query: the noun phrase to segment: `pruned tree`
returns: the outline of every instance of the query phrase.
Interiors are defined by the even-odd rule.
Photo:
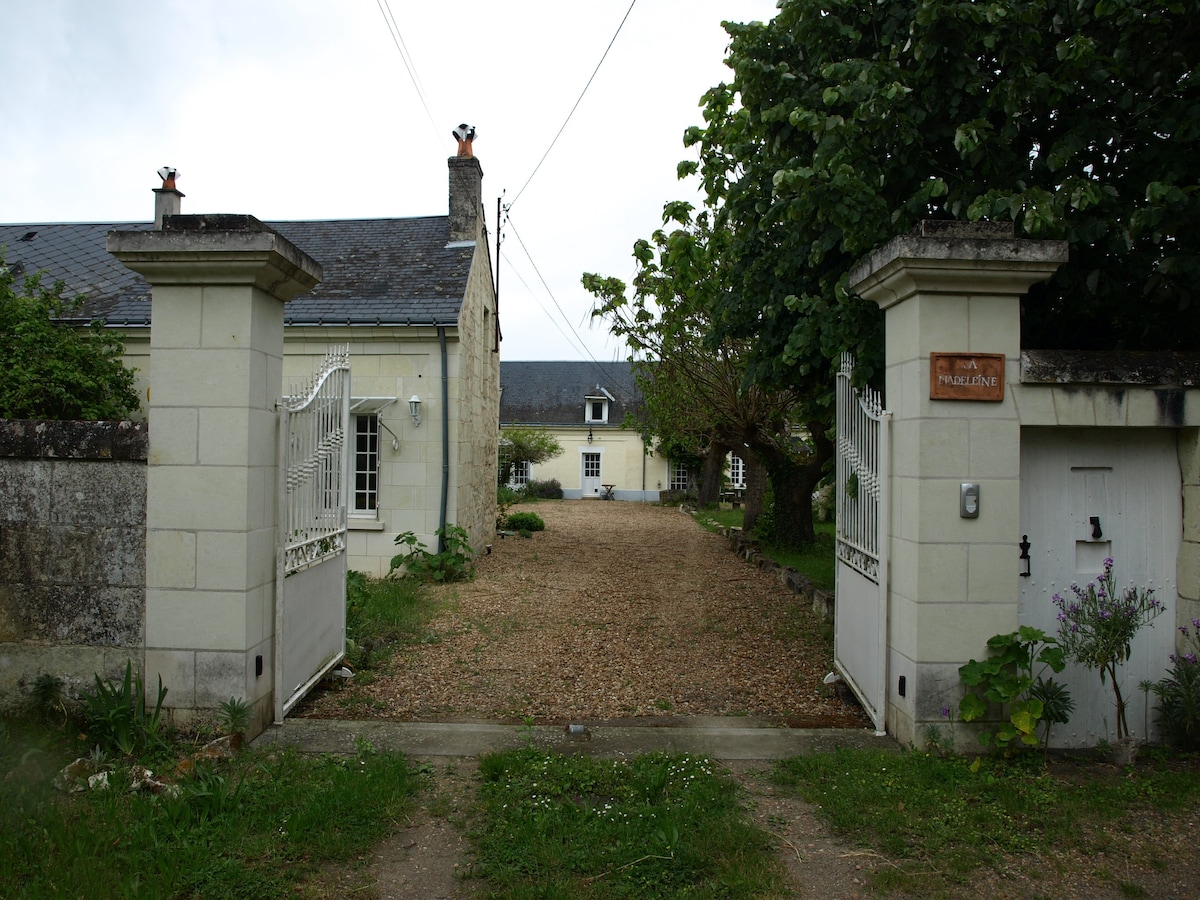
[[[510,426],[503,430],[499,443],[499,459],[498,472],[500,485],[507,482],[514,466],[537,465],[559,456],[563,451],[561,444],[546,429],[522,426]]]
[[[815,442],[799,438],[803,423],[794,417],[797,397],[789,389],[764,387],[746,380],[746,361],[750,355],[749,340],[736,338],[712,341],[713,315],[725,291],[724,258],[727,251],[727,234],[714,228],[708,210],[694,216],[691,205],[671,202],[664,210],[664,228],[634,245],[638,267],[629,297],[621,280],[585,274],[583,284],[597,299],[593,314],[607,320],[613,333],[623,338],[644,367],[639,373],[648,418],[656,434],[689,442],[707,457],[706,472],[719,483],[726,454],[730,449],[765,465],[777,496],[785,498],[775,518],[775,540],[790,545],[812,541],[811,486],[795,473],[812,470],[814,486],[827,454],[822,455]],[[747,527],[752,527],[760,509],[757,504],[747,507]]]
[[[80,302],[63,298],[64,286],[60,281],[49,288],[43,287],[39,275],[28,276],[18,288],[15,276],[0,255],[0,369],[5,373],[0,380],[0,419],[111,420],[125,419],[141,405],[134,387],[135,371],[122,365],[123,346],[119,336],[95,321],[83,329],[66,322],[77,317]]]

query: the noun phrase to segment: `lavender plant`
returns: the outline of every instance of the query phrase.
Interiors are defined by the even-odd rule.
[[[1180,626],[1179,630],[1192,646],[1188,651],[1170,655],[1171,667],[1166,677],[1150,685],[1150,689],[1158,699],[1156,707],[1160,721],[1168,737],[1185,749],[1194,749],[1200,746],[1200,662],[1197,655],[1200,650],[1200,618],[1192,618],[1190,630],[1187,626]]]
[[[1054,594],[1053,601],[1059,610],[1057,617],[1059,624],[1058,641],[1068,658],[1092,670],[1098,670],[1102,684],[1111,683],[1116,706],[1117,738],[1121,740],[1130,736],[1126,718],[1126,705],[1117,676],[1117,669],[1130,659],[1132,639],[1143,626],[1150,625],[1165,609],[1152,590],[1132,586],[1118,590],[1113,577],[1114,559],[1105,558],[1103,573],[1094,581],[1082,586],[1072,583],[1070,587],[1071,597]]]

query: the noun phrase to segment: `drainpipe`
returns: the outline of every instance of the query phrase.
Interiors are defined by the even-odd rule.
[[[447,523],[448,493],[449,487],[449,442],[448,365],[445,326],[437,326],[441,358],[442,435],[442,475],[439,526],[439,540],[438,553],[445,552],[445,530]]]

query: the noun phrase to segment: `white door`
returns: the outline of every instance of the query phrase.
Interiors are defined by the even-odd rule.
[[[1112,557],[1115,584],[1152,587],[1168,609],[1134,639],[1130,660],[1122,669],[1120,687],[1127,706],[1127,722],[1133,736],[1155,735],[1151,696],[1149,712],[1139,682],[1161,678],[1174,648],[1176,583],[1175,574],[1182,529],[1181,480],[1174,431],[1166,429],[1023,429],[1021,438],[1021,532],[1029,544],[1029,577],[1020,577],[1019,622],[1055,635],[1058,629],[1054,593],[1069,597],[1071,583],[1084,585],[1102,572],[1104,559]],[[1116,738],[1115,702],[1110,684],[1101,685],[1098,672],[1070,666],[1057,679],[1067,684],[1077,705],[1069,723],[1052,729],[1051,745],[1064,747],[1090,747]]]
[[[582,452],[582,474],[581,485],[582,495],[584,499],[600,497],[602,480],[601,467],[601,452]]]

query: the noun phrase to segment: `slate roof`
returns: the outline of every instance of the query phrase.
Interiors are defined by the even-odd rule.
[[[461,243],[448,247],[449,221],[447,215],[415,218],[271,222],[265,223],[321,264],[325,280],[312,291],[286,303],[285,323],[291,325],[400,324],[457,324],[475,245]],[[65,224],[0,224],[0,243],[6,264],[22,275],[44,270],[43,283],[64,280],[67,296],[86,295],[82,317],[101,319],[115,326],[147,326],[150,319],[149,285],[104,250],[108,232],[114,230],[150,230],[153,223],[69,223]]]
[[[641,406],[641,397],[629,362],[558,361],[548,362],[500,361],[501,396],[500,425],[556,426],[557,425],[585,425],[585,399],[604,395],[602,389],[614,398],[609,404],[608,422],[610,426],[621,426],[628,412],[634,412]]]

